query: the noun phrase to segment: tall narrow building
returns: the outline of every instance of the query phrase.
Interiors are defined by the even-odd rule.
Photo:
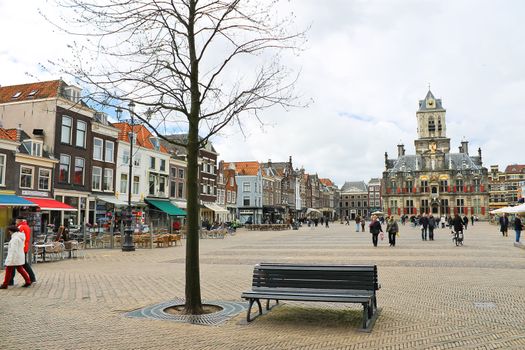
[[[382,187],[383,205],[386,212],[398,216],[405,215],[417,215],[425,213],[431,213],[435,216],[458,214],[483,218],[488,214],[488,171],[482,164],[481,148],[476,156],[470,156],[467,141],[462,139],[458,153],[451,153],[450,140],[446,135],[446,111],[443,106],[441,99],[436,99],[429,89],[425,98],[419,101],[419,107],[416,113],[418,138],[414,141],[415,147],[415,155],[405,154],[405,148],[403,144],[398,144],[398,154],[396,159],[389,159],[385,152],[385,168],[382,179]]]

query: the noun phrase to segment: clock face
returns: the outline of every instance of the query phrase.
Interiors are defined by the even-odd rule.
[[[429,100],[428,103],[431,107],[432,106],[434,102],[433,100]]]
[[[437,147],[436,143],[435,142],[431,142],[429,145],[429,149],[433,154],[436,151]]]

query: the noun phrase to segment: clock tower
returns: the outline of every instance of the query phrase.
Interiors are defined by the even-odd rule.
[[[446,110],[443,108],[441,99],[436,99],[429,89],[425,99],[419,101],[419,108],[416,114],[418,139],[415,140],[415,144],[416,154],[420,154],[431,153],[435,154],[440,153],[449,153],[450,149],[450,139],[446,137],[446,125],[445,118]]]

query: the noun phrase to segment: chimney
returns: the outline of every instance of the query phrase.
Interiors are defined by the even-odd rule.
[[[459,149],[459,153],[463,153],[463,149],[462,146],[459,146],[458,149]]]
[[[22,125],[20,124],[18,124],[18,126],[16,130],[16,141],[19,142],[21,141],[21,137],[22,127],[21,129]]]
[[[482,151],[480,147],[478,149],[478,155],[480,159],[480,163],[482,159]]]
[[[398,157],[404,156],[405,155],[405,151],[404,146],[403,144],[399,144],[397,145],[398,151]]]
[[[462,140],[461,143],[462,153],[464,153],[468,155],[468,141],[464,140]]]
[[[268,159],[268,167],[270,168],[272,166],[272,162],[271,159]]]

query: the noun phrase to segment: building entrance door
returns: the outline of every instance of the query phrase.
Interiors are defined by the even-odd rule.
[[[439,207],[437,203],[435,204],[433,204],[432,207],[432,214],[435,215],[433,214],[438,214],[439,212]]]

